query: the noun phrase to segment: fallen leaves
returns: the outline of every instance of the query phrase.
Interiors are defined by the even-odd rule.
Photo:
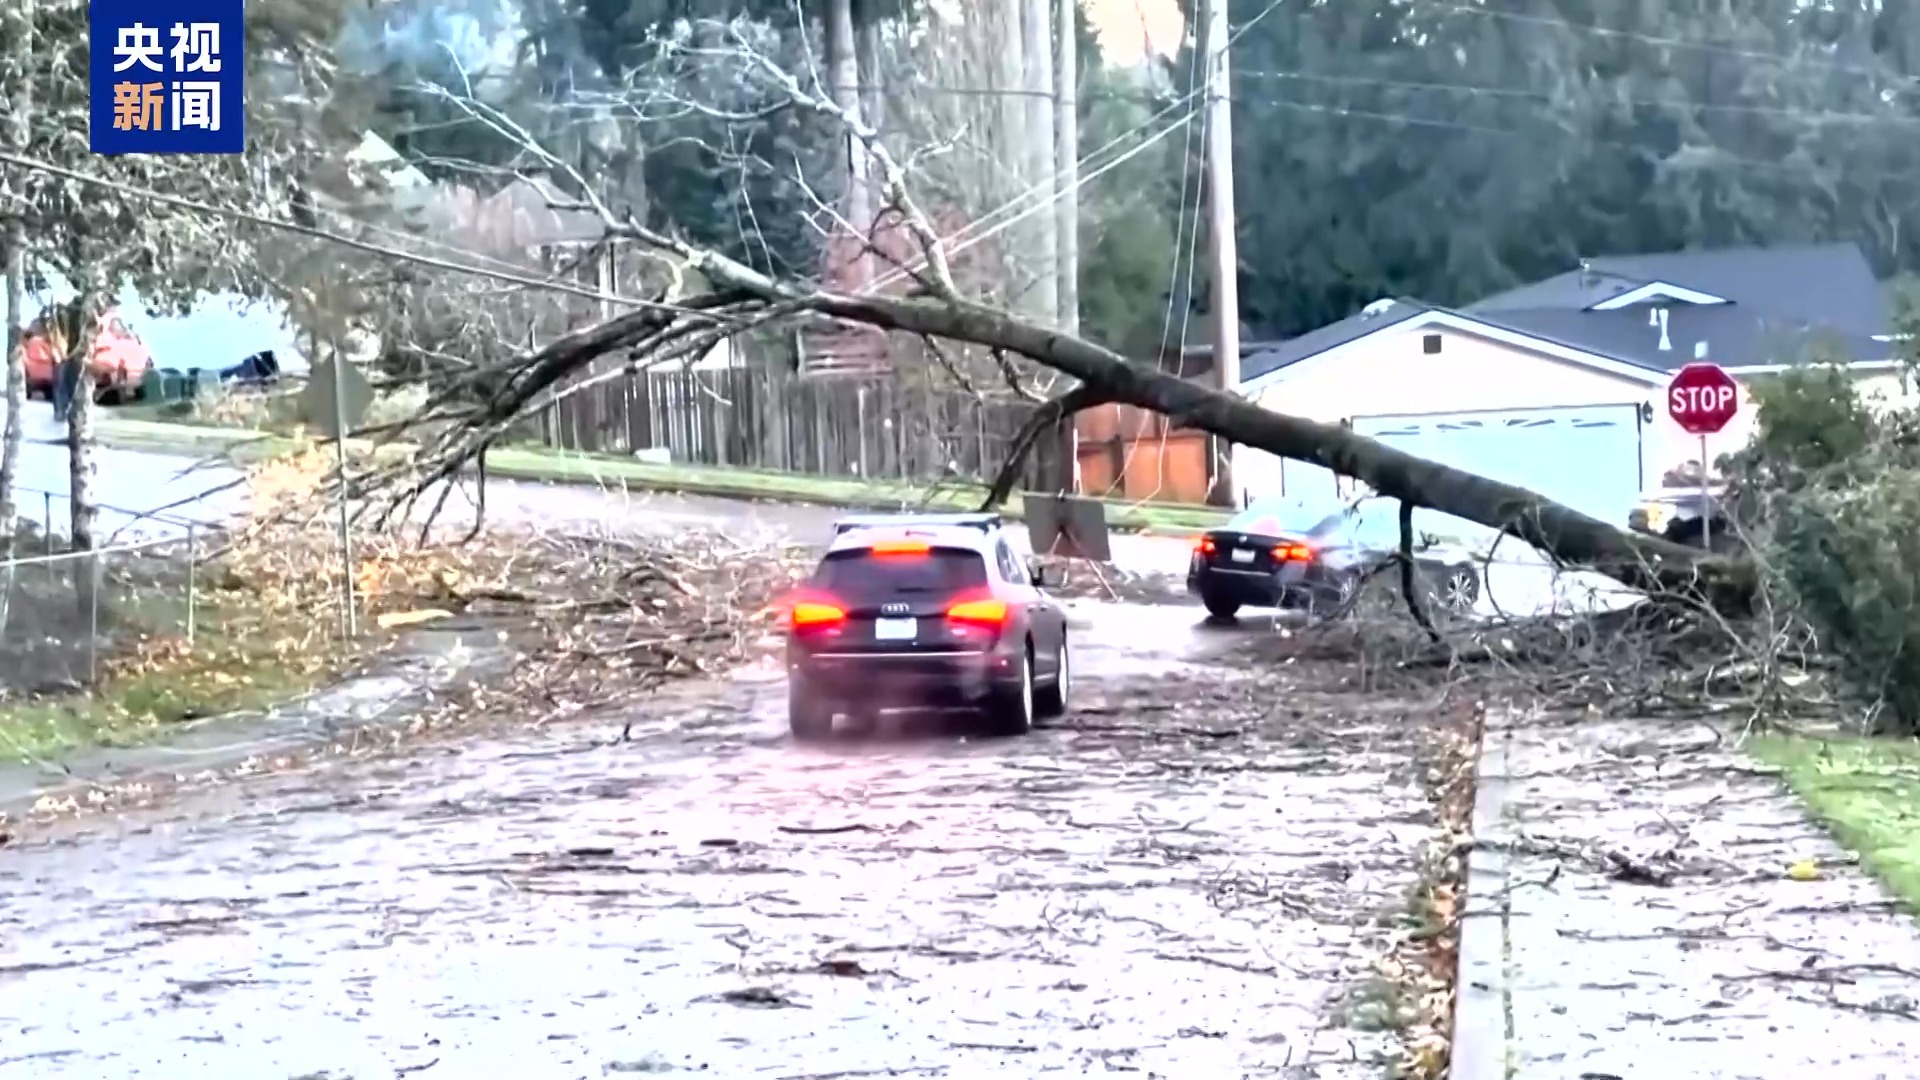
[[[1379,975],[1393,990],[1398,1006],[1393,1017],[1401,1039],[1401,1057],[1395,1075],[1414,1080],[1435,1080],[1446,1075],[1450,1063],[1460,927],[1467,854],[1473,847],[1470,829],[1480,717],[1472,706],[1455,707],[1449,720],[1429,741],[1426,779],[1441,825],[1423,849],[1419,879],[1411,899],[1411,926],[1382,961]]]

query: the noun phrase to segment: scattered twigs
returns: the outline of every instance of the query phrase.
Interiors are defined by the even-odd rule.
[[[471,657],[480,678],[444,697],[440,707],[470,720],[477,711],[534,724],[640,694],[673,680],[714,672],[753,656],[776,626],[779,602],[806,566],[799,550],[741,542],[717,532],[691,531],[651,539],[495,528],[480,545],[429,525],[419,531],[356,526],[352,590],[364,624],[426,626],[455,619],[462,646],[487,655]],[[313,526],[333,492],[324,487],[325,454],[312,454],[256,470],[255,518],[237,540],[226,570],[247,587],[311,615],[314,625],[329,625],[345,599],[337,531]]]

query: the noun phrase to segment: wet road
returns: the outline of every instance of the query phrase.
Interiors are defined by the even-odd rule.
[[[495,479],[487,481],[486,520],[503,526],[610,532],[623,535],[673,534],[694,527],[726,527],[745,539],[773,537],[818,543],[830,535],[833,521],[851,511],[830,507],[753,502],[654,492],[630,492],[615,485],[551,484]],[[217,525],[246,512],[247,500],[239,471],[206,458],[103,448],[97,451],[96,499],[102,506],[103,529],[125,542],[183,536],[186,522]],[[48,404],[34,401],[26,411],[20,501],[23,514],[65,533],[70,487],[63,426],[55,424]],[[1115,565],[1136,573],[1183,573],[1190,547],[1186,538],[1113,535]],[[447,500],[440,521],[463,527],[473,519],[472,484],[464,483]],[[429,495],[417,502],[415,517],[423,519],[436,500]]]
[[[817,543],[830,535],[832,522],[849,511],[827,507],[742,501],[571,484],[549,484],[493,479],[487,485],[487,520],[504,526],[608,532],[625,535],[673,534],[695,527],[721,527],[745,538],[781,538]],[[169,518],[205,523],[225,521],[245,511],[245,493],[231,486],[240,473],[200,459],[104,448],[100,453],[98,492],[106,531],[122,530],[121,539],[177,536],[181,525],[138,518],[164,507]],[[1637,595],[1599,574],[1559,571],[1540,553],[1508,539],[1492,549],[1492,561],[1483,566],[1484,588],[1475,612],[1486,619],[1587,611],[1635,602]],[[33,491],[22,495],[22,512],[32,517],[50,513],[56,532],[64,529],[67,462],[64,446],[28,445],[21,481],[28,488],[54,493],[50,500]],[[1184,576],[1191,549],[1187,537],[1112,534],[1113,565],[1130,573]],[[48,405],[34,402],[27,416],[28,439],[54,436],[55,430]],[[449,498],[441,520],[465,524],[474,513],[466,485]],[[424,497],[416,507],[418,517],[430,509],[435,499]]]
[[[217,490],[239,479],[234,469],[210,466],[198,458],[101,447],[97,449],[96,499],[102,506],[101,523],[104,534],[122,530],[120,539],[175,536],[184,532],[184,523],[218,524],[245,510],[244,494],[236,490]],[[18,500],[20,514],[63,535],[67,529],[71,486],[64,428],[53,421],[50,405],[33,401],[25,413]],[[152,521],[141,516],[161,512],[168,521]]]
[[[607,745],[604,725],[581,725],[245,784],[145,815],[84,820],[0,854],[0,1078],[375,1077],[542,1080],[688,1071],[723,1077],[1007,1076],[1378,1077],[1387,1037],[1347,1029],[1348,994],[1365,979],[1432,825],[1415,758],[1420,726],[1404,703],[1346,693],[1331,679],[1291,669],[1253,676],[1219,665],[1231,635],[1193,629],[1191,610],[1082,608],[1076,713],[1024,740],[918,738],[803,749],[786,740],[778,679],[764,668],[718,686],[684,686],[645,706],[634,743]]]

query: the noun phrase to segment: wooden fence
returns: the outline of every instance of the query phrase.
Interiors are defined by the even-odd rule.
[[[558,449],[620,455],[665,449],[673,462],[853,478],[916,480],[989,478],[998,471],[1031,405],[1011,400],[982,400],[959,388],[937,387],[891,375],[808,377],[773,366],[635,373],[565,396],[537,419],[540,440]],[[1043,439],[1029,463],[1027,480],[1052,476],[1055,440]]]

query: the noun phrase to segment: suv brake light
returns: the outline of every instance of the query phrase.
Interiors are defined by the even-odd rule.
[[[932,547],[928,542],[911,540],[881,540],[872,544],[870,550],[875,556],[909,556],[916,555],[923,556],[930,553]]]
[[[795,631],[827,629],[844,623],[847,618],[847,611],[835,605],[821,602],[803,601],[793,605],[790,615],[790,624]]]
[[[1008,620],[1009,610],[1007,603],[999,599],[980,599],[956,603],[947,608],[946,617],[953,622],[995,628],[1003,627]]]
[[[1289,543],[1279,545],[1273,548],[1272,552],[1273,558],[1279,561],[1285,561],[1308,562],[1313,560],[1315,554],[1312,548],[1305,544]]]

